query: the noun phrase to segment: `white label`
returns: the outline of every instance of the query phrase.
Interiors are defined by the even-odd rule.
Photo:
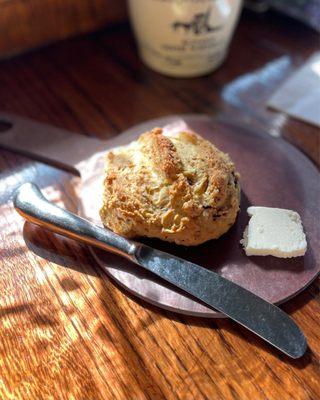
[[[132,24],[138,43],[143,60],[154,69],[167,74],[179,76],[191,76],[209,72],[222,62],[227,50],[238,17],[241,4],[241,0],[129,0],[129,7]]]

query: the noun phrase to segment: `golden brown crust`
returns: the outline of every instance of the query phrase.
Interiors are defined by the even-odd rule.
[[[184,245],[196,245],[217,238],[227,231],[233,224],[239,209],[240,189],[238,182],[238,175],[230,158],[209,142],[193,132],[182,132],[174,136],[164,136],[161,128],[156,128],[149,132],[142,134],[137,141],[109,152],[107,156],[103,205],[100,214],[105,226],[122,235],[129,237],[145,236],[154,237]]]

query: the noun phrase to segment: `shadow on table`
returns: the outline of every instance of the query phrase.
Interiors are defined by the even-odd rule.
[[[23,231],[25,241],[29,249],[39,256],[44,258],[49,261],[74,270],[93,276],[97,276],[101,278],[104,291],[99,292],[107,312],[108,308],[108,297],[105,293],[106,289],[103,282],[109,280],[102,269],[96,265],[96,263],[92,258],[92,263],[88,263],[88,257],[91,258],[87,250],[76,242],[72,240],[45,230],[35,225],[26,222]],[[229,319],[193,317],[176,313],[162,309],[134,296],[113,280],[113,284],[127,296],[141,306],[153,312],[158,317],[165,317],[183,324],[214,329],[219,332],[219,336],[223,337],[223,331],[226,331],[233,335],[245,340],[254,347],[258,347],[271,354],[277,354],[281,360],[299,369],[303,369],[308,365],[312,358],[312,353],[309,348],[306,353],[301,359],[293,360],[274,349],[258,337]],[[291,313],[308,303],[313,298],[309,291],[305,291],[285,305],[285,309]],[[71,280],[67,282],[63,282],[64,289],[67,291],[78,289],[78,285]],[[11,312],[19,312],[19,310],[14,310]],[[145,329],[144,324],[140,329]]]
[[[40,257],[64,267],[70,268],[77,271],[88,274],[92,276],[98,276],[95,270],[92,266],[94,259],[92,263],[88,262],[88,258],[91,258],[90,254],[84,246],[73,240],[54,233],[31,223],[25,222],[23,229],[23,236],[28,249]]]
[[[125,293],[127,297],[139,304],[142,307],[146,308],[156,314],[165,317],[182,324],[213,329],[219,332],[219,336],[223,337],[223,330],[241,339],[244,339],[253,346],[261,349],[273,355],[277,355],[278,358],[287,363],[299,369],[304,369],[312,360],[313,354],[309,346],[304,356],[297,360],[292,359],[266,343],[264,340],[228,318],[207,318],[185,315],[162,309],[134,296],[117,283],[113,280],[113,284],[120,290]],[[296,310],[306,305],[313,298],[311,294],[305,291],[293,299],[287,302],[285,307],[290,314]],[[255,356],[259,357],[258,352]]]
[[[54,316],[50,316],[46,313],[39,311],[39,306],[36,306],[31,303],[27,303],[16,305],[17,306],[0,307],[0,320],[6,316],[23,314],[28,313],[29,318],[30,322],[38,326],[57,326],[58,323]]]

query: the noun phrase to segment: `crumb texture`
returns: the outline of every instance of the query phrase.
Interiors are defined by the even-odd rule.
[[[221,236],[234,224],[239,207],[240,197],[239,177],[229,156],[219,150],[212,144],[193,132],[182,132],[172,135],[164,135],[162,129],[156,128],[141,135],[138,140],[127,145],[107,152],[103,202],[100,214],[103,224],[115,232],[127,237],[153,237],[183,245],[196,245]]]

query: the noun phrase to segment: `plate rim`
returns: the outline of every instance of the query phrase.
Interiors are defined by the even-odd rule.
[[[241,121],[223,114],[217,116],[205,114],[187,113],[183,114],[173,114],[156,118],[149,119],[140,123],[136,124],[120,133],[125,143],[136,130],[143,132],[145,128],[151,124],[157,125],[161,127],[180,119],[188,120],[205,120],[209,122],[214,121],[234,127],[245,128],[254,135],[276,142],[282,142],[283,146],[288,146],[291,150],[305,161],[315,172],[319,174],[318,168],[308,156],[298,148],[283,138],[274,136],[270,134],[262,127],[260,131],[255,131],[248,122]],[[87,246],[95,260],[103,271],[123,289],[127,291],[132,295],[154,306],[158,307],[167,311],[182,315],[205,318],[209,319],[216,318],[228,318],[226,315],[213,309],[212,312],[203,312],[191,311],[184,309],[178,309],[164,303],[155,301],[133,290],[114,275],[104,266],[96,252],[94,247]],[[312,278],[302,287],[296,292],[273,304],[277,305],[281,305],[297,296],[310,285],[311,285],[320,274],[320,268]],[[106,142],[112,145],[106,151],[113,149],[112,142],[116,140],[119,135],[108,140]],[[211,306],[207,306],[209,310]]]

